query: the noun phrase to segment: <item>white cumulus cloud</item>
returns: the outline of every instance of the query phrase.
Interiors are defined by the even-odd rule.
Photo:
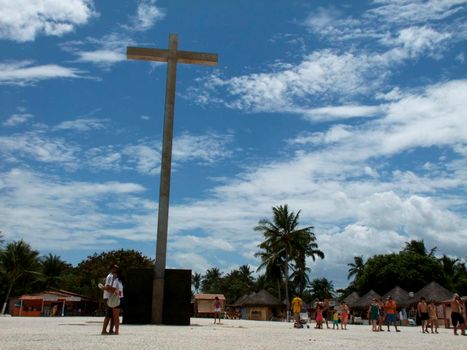
[[[22,42],[35,40],[37,36],[42,34],[47,35],[61,36],[66,33],[73,31],[77,26],[86,24],[92,17],[97,15],[93,5],[93,0],[5,0],[0,0],[0,38]]]

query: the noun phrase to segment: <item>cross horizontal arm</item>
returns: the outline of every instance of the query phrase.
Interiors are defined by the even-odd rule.
[[[131,59],[152,61],[167,62],[171,54],[171,50],[161,49],[146,48],[132,47],[127,47],[127,58]],[[196,52],[186,51],[175,51],[175,55],[177,62],[184,63],[193,64],[212,65],[216,65],[218,62],[218,54]]]

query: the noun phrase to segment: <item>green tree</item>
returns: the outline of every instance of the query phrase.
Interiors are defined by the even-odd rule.
[[[269,282],[276,286],[276,293],[275,293],[279,300],[282,300],[281,294],[282,284],[283,271],[282,271],[284,264],[284,256],[279,254],[274,254],[271,252],[266,250],[266,248],[262,248],[263,250],[255,254],[256,257],[260,257],[261,263],[257,269],[259,271],[265,269],[265,272],[261,280],[257,281],[261,284],[263,280],[265,285],[269,285],[268,281]],[[256,287],[260,289],[264,289],[262,288]]]
[[[452,258],[444,254],[441,258],[438,259],[439,263],[441,264],[443,273],[446,280],[446,286],[449,290],[460,292],[463,296],[467,290],[467,276],[465,263],[461,259],[457,258]]]
[[[290,308],[289,301],[289,265],[292,260],[298,258],[307,252],[307,243],[314,242],[314,235],[312,231],[313,227],[298,228],[300,211],[295,214],[294,212],[289,212],[288,205],[286,204],[277,207],[273,207],[273,217],[272,221],[265,219],[260,220],[255,229],[263,234],[265,240],[259,244],[260,251],[259,254],[263,254],[264,258],[262,258],[263,262],[274,261],[280,261],[284,264],[280,270],[282,274],[282,278],[284,282],[287,310]]]
[[[253,271],[250,270],[250,266],[248,265],[241,265],[238,270],[240,279],[245,286],[249,289],[251,289],[254,284],[254,279],[252,275]]]
[[[363,258],[363,256],[356,256],[354,257],[354,261],[353,263],[349,263],[346,265],[350,267],[348,271],[348,279],[352,278],[354,275],[354,280],[356,280],[360,277],[364,270],[365,264]]]
[[[75,285],[70,288],[73,291],[87,296],[96,300],[100,299],[102,293],[97,286],[98,283],[103,281],[110,270],[111,264],[116,264],[121,268],[123,281],[127,274],[130,268],[154,268],[154,260],[142,255],[139,251],[122,249],[112,251],[95,254],[80,262],[74,270],[74,275]]]
[[[404,250],[396,254],[376,255],[368,259],[363,272],[359,278],[355,281],[355,286],[358,293],[362,295],[372,289],[381,294],[385,293],[397,285],[409,291],[417,291],[433,280],[445,286],[446,282],[440,263],[435,258],[428,255],[423,255],[409,251]]]
[[[201,288],[204,293],[211,293],[215,294],[220,292],[221,290],[222,273],[219,269],[214,267],[215,268],[208,269],[203,277],[202,282],[202,286]]]
[[[15,285],[21,278],[26,277],[28,278],[34,275],[38,276],[39,264],[38,257],[39,253],[31,248],[30,245],[22,240],[8,243],[7,245],[0,255],[0,267],[8,287],[4,303],[2,309],[2,314],[6,313],[5,312],[9,297]]]
[[[226,298],[227,303],[232,303],[242,296],[246,294],[250,294],[252,292],[253,280],[244,275],[240,269],[230,271],[226,276],[221,279],[220,287],[220,291]]]
[[[56,288],[63,288],[62,284],[65,273],[71,269],[71,265],[62,260],[59,256],[50,254],[47,255],[40,258],[40,270],[41,274],[40,279],[45,289]]]
[[[310,286],[310,290],[311,294],[310,296],[312,300],[322,300],[326,298],[329,299],[335,296],[335,292],[333,284],[333,283],[325,278],[318,278],[320,279],[315,279],[311,281]]]
[[[325,256],[322,251],[318,249],[318,245],[316,242],[316,238],[313,232],[311,232],[312,226],[309,232],[302,232],[299,234],[298,243],[300,248],[295,251],[293,271],[291,278],[293,279],[295,289],[302,295],[307,285],[310,283],[309,276],[311,269],[306,266],[306,258],[308,257],[315,261],[317,256],[323,260]]]
[[[252,292],[258,292],[264,289],[274,296],[276,296],[280,301],[281,299],[281,294],[280,287],[278,291],[277,281],[275,281],[267,277],[266,274],[260,274],[256,279],[253,287]]]
[[[410,242],[406,242],[405,249],[404,247],[403,252],[410,253],[419,254],[417,255],[433,257],[437,249],[437,247],[433,247],[428,254],[423,240],[418,241],[416,240],[411,240]]]
[[[202,275],[199,273],[196,273],[192,274],[192,285],[196,294],[200,292],[199,291],[201,285],[202,279]]]

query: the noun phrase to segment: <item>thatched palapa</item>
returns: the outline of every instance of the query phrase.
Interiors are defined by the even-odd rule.
[[[403,307],[407,308],[411,303],[412,298],[410,298],[409,293],[400,287],[398,286],[397,286],[385,294],[383,295],[382,300],[386,300],[390,295],[392,298],[396,303],[398,307]]]
[[[348,306],[352,308],[356,302],[360,299],[360,297],[357,292],[353,291],[355,292],[353,292],[345,298],[343,300]]]
[[[371,303],[372,299],[377,298],[377,299],[381,298],[381,296],[373,290],[371,290],[359,299],[353,304],[353,308],[358,309],[367,309]]]
[[[416,303],[421,297],[425,297],[428,300],[433,300],[436,302],[441,302],[450,298],[452,298],[453,293],[448,290],[436,282],[432,281],[424,287],[417,292],[416,292],[414,296],[411,300],[411,302]]]
[[[257,320],[270,320],[276,317],[280,317],[284,305],[282,302],[265,290],[261,290],[260,292],[246,295],[238,299],[232,306],[236,307],[241,308],[242,319]]]

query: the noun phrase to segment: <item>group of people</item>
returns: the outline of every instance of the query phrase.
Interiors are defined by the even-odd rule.
[[[325,324],[327,328],[331,328],[328,321],[332,321],[332,329],[339,329],[339,320],[341,325],[341,330],[346,330],[350,314],[350,307],[343,301],[338,307],[330,306],[329,299],[325,299],[322,301],[316,300],[316,309],[314,315],[314,319],[316,323],[315,328],[318,329],[322,329],[324,324]],[[303,323],[300,316],[303,304],[303,300],[297,295],[292,300],[291,305],[294,318],[294,327],[299,328],[303,328]],[[311,322],[313,317],[313,313],[311,309],[308,310],[308,317]]]
[[[436,306],[434,301],[427,302],[426,297],[421,297],[417,305],[417,315],[420,321],[422,333],[428,334],[430,327],[431,333],[438,333],[438,320]],[[458,329],[461,329],[461,334],[465,336],[465,321],[464,317],[465,313],[465,305],[458,293],[455,293],[450,303],[451,311],[451,319],[454,335],[458,335]]]
[[[373,332],[383,331],[383,325],[387,324],[387,331],[390,332],[390,325],[393,324],[396,332],[401,332],[397,327],[397,304],[390,295],[385,302],[380,298],[373,298],[368,310],[368,318],[371,322],[372,330]]]
[[[390,325],[393,325],[396,332],[400,332],[397,325],[397,305],[395,300],[390,295],[385,301],[376,298],[372,299],[367,315],[373,332],[379,332],[384,331],[383,326],[386,325],[388,333],[390,330]],[[346,331],[350,313],[350,309],[344,301],[338,306],[331,306],[328,299],[316,302],[316,310],[314,317],[316,324],[315,328],[319,329],[323,328],[324,323],[330,329],[329,321],[332,321],[332,329],[339,329],[339,322],[342,329]],[[422,333],[438,333],[438,321],[436,305],[434,301],[427,302],[426,298],[422,297],[418,303],[417,308],[417,316],[421,323]],[[451,308],[451,320],[454,332],[454,335],[458,335],[458,328],[462,335],[466,335],[465,330],[465,305],[458,294],[454,294],[453,298],[450,304]],[[291,305],[294,318],[294,327],[301,329],[306,321],[302,321],[300,316],[303,304],[302,300],[297,294],[292,300]],[[307,311],[311,322],[312,315],[311,310]]]
[[[103,298],[105,303],[106,311],[101,334],[105,335],[110,334],[119,335],[120,315],[123,298],[123,286],[121,274],[121,271],[118,265],[112,264],[110,268],[111,272],[107,276],[104,284],[99,284],[99,288],[103,289]]]
[[[417,315],[419,318],[421,325],[422,333],[429,333],[429,328],[431,329],[431,333],[438,333],[438,320],[436,306],[434,301],[427,302],[426,297],[421,297],[417,305]]]
[[[340,306],[330,306],[328,298],[321,301],[316,301],[316,307],[315,318],[316,324],[315,328],[319,329],[323,328],[324,323],[329,330],[329,321],[332,321],[332,329],[339,329],[339,320],[340,322],[342,330],[346,330],[350,315],[350,308],[345,302],[341,302]],[[312,317],[312,310],[308,310],[308,314],[310,321]]]

